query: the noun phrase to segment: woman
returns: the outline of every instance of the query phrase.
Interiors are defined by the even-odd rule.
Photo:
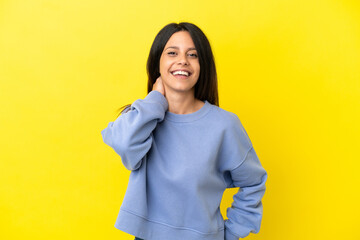
[[[152,45],[147,63],[148,81],[148,93],[146,97],[126,106],[117,119],[109,124],[101,133],[105,143],[113,148],[120,156],[125,167],[131,171],[128,187],[115,224],[116,228],[133,235],[138,239],[153,240],[233,240],[245,237],[251,232],[255,233],[259,232],[262,216],[262,198],[264,194],[267,175],[258,158],[250,140],[238,117],[233,113],[220,108],[218,104],[217,81],[215,65],[210,45],[204,33],[194,24],[184,22],[168,24],[158,33]],[[234,197],[232,207],[227,209],[228,220],[224,220],[220,212],[221,199],[225,188],[241,187]]]

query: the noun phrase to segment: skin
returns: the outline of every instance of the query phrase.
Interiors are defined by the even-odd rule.
[[[169,107],[168,111],[178,114],[188,114],[199,110],[205,103],[194,97],[194,87],[199,77],[200,71],[200,67],[196,49],[191,37],[187,31],[179,31],[172,35],[165,46],[160,59],[160,76],[154,84],[152,90],[156,90],[163,94],[169,103]],[[191,75],[185,79],[174,76],[171,72],[180,69],[185,69],[191,73]]]

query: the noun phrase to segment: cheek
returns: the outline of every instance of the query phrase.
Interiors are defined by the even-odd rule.
[[[199,64],[196,68],[197,76],[198,78],[200,74],[200,67]]]
[[[166,61],[162,60],[160,60],[159,69],[160,73],[165,74],[167,71],[168,67]]]
[[[199,75],[200,71],[200,65],[198,61],[196,61],[194,65],[194,71],[195,69],[198,73]]]

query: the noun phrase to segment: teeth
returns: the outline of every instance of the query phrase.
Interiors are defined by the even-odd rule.
[[[182,75],[189,76],[189,73],[184,71],[176,71],[171,74],[176,75]]]

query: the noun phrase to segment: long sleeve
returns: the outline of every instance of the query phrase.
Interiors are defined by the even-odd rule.
[[[267,173],[262,166],[252,145],[247,152],[244,160],[234,169],[230,171],[230,174],[232,182],[230,187],[240,187],[239,191],[233,196],[234,200],[231,207],[227,209],[227,216],[228,218],[225,222],[225,240],[237,240],[246,237],[250,232],[255,233],[259,233],[262,217],[263,208],[261,200],[265,192],[265,184],[267,177]]]
[[[153,139],[152,133],[159,122],[163,121],[166,112],[168,108],[168,103],[165,97],[160,92],[153,90],[143,99],[139,99],[133,102],[129,110],[121,114],[114,122],[110,122],[107,127],[101,131],[102,136],[105,143],[114,149],[115,152],[120,155],[123,165],[129,170],[137,170],[141,165],[143,159],[151,147]]]

